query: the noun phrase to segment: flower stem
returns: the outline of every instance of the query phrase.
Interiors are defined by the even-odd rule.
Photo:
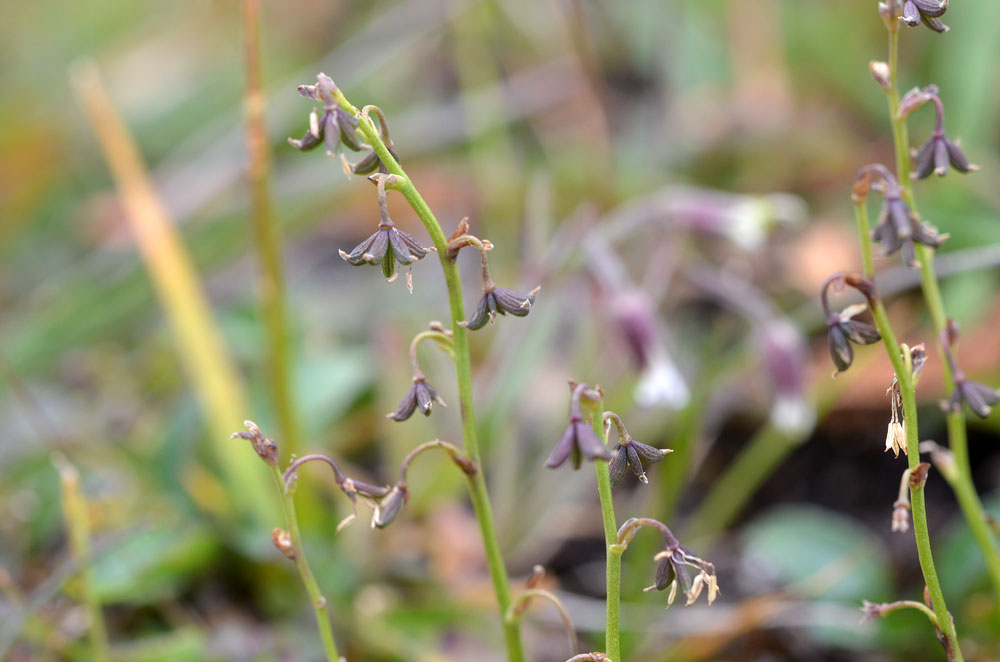
[[[620,649],[620,605],[621,583],[621,561],[623,550],[617,543],[618,533],[610,480],[609,462],[598,460],[593,463],[596,471],[606,545],[606,589],[607,593],[606,604],[606,632],[605,654],[614,662],[621,662]],[[600,439],[606,444],[602,407],[598,404],[592,410],[591,421],[593,429]]]
[[[402,183],[393,186],[403,195],[422,222],[437,251],[446,282],[452,323],[454,359],[456,368],[465,451],[470,460],[478,467],[482,467],[477,435],[473,396],[471,363],[467,329],[457,323],[465,320],[461,280],[457,264],[448,257],[448,240],[434,214],[381,138],[374,124],[362,114],[359,123],[359,132],[374,150],[390,173],[402,178]],[[524,656],[518,623],[506,623],[504,616],[512,601],[509,580],[498,542],[484,472],[480,470],[468,477],[470,498],[479,524],[489,570],[499,610],[509,662],[523,662]],[[340,107],[356,116],[360,114],[338,88],[332,91]]]
[[[99,598],[94,588],[91,569],[93,559],[91,551],[91,534],[88,507],[80,486],[80,477],[75,467],[61,455],[54,455],[53,462],[59,472],[63,515],[71,550],[74,558],[80,560],[79,579],[79,589],[88,619],[88,634],[92,656],[95,662],[110,662],[111,658],[107,632]]]
[[[725,530],[739,514],[759,487],[803,440],[800,435],[791,435],[768,423],[763,426],[744,447],[719,478],[715,480],[711,490],[690,518],[690,524],[684,532],[685,539],[696,540],[699,548],[706,549],[712,545],[720,533]]]
[[[505,622],[520,622],[524,611],[532,599],[538,598],[549,601],[559,613],[568,637],[572,653],[576,655],[579,651],[579,645],[577,635],[568,612],[557,596],[549,591],[541,589],[528,589],[517,596],[505,614]]]
[[[954,662],[962,662],[963,658],[954,627],[946,606],[934,563],[930,542],[923,485],[915,488],[911,484],[910,495],[913,526],[921,570],[941,632],[947,641],[946,645]],[[903,401],[904,419],[908,466],[911,471],[915,470],[920,462],[918,446],[919,440],[914,378],[908,350],[905,355],[898,345],[882,301],[876,297],[871,307],[874,321],[881,335],[896,375]]]
[[[251,214],[261,272],[259,278],[261,305],[267,331],[269,347],[268,383],[271,387],[284,444],[293,455],[299,448],[299,431],[294,409],[290,376],[289,344],[281,243],[274,212],[270,183],[270,149],[267,135],[264,112],[266,103],[261,84],[260,57],[260,0],[243,0],[244,57],[246,81],[245,101],[246,138],[249,160],[248,169],[251,197]]]
[[[954,480],[949,481],[965,518],[984,558],[998,604],[1000,604],[1000,549],[989,531],[986,514],[973,482],[968,454],[967,433],[964,414],[960,411],[946,413],[949,447],[953,453],[957,470]],[[890,87],[887,91],[896,159],[897,178],[902,189],[903,197],[914,214],[919,214],[911,185],[908,129],[905,118],[899,116],[898,66],[899,30],[889,32]],[[924,300],[935,331],[939,356],[942,362],[946,397],[950,396],[955,387],[953,374],[941,343],[941,334],[945,327],[947,318],[939,285],[933,265],[934,251],[919,242],[916,246],[916,255],[920,265],[920,278]]]
[[[333,635],[327,608],[327,602],[320,590],[307,559],[302,543],[294,502],[294,489],[286,489],[286,484],[278,465],[271,465],[272,471],[276,486],[282,497],[282,508],[292,547],[296,567],[309,597],[316,620],[327,662],[341,662]]]

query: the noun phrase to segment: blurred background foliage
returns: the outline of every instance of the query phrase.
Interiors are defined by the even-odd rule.
[[[922,587],[911,535],[889,534],[890,514],[903,464],[882,452],[891,368],[876,348],[861,352],[853,370],[832,382],[815,294],[827,274],[859,263],[848,190],[860,165],[893,158],[883,93],[867,74],[868,60],[885,58],[885,38],[874,0],[633,0],[627,4],[584,0],[416,0],[358,3],[293,0],[265,6],[262,59],[293,348],[292,385],[303,447],[342,457],[355,474],[387,482],[409,448],[434,436],[459,441],[456,406],[398,426],[384,420],[409,384],[408,338],[447,312],[443,281],[431,258],[414,269],[415,292],[344,264],[336,253],[370,234],[377,213],[373,190],[318,153],[301,155],[284,141],[305,131],[310,106],[294,89],[325,70],[357,104],[378,103],[387,113],[402,162],[447,229],[468,215],[475,232],[494,241],[493,275],[502,287],[544,287],[528,319],[504,319],[473,336],[480,423],[500,537],[516,589],[539,562],[591,648],[603,627],[603,545],[592,472],[545,471],[541,464],[564,424],[568,376],[601,384],[637,439],[676,450],[639,486],[630,480],[615,493],[618,516],[659,516],[718,568],[724,597],[717,605],[663,610],[664,596],[639,592],[654,572],[640,538],[625,558],[623,630],[633,660],[907,659],[937,648],[927,624],[910,613],[859,626],[860,600],[919,599]],[[96,60],[208,296],[250,418],[281,444],[268,383],[245,170],[240,10],[236,1],[147,3],[103,1],[7,3],[0,47],[0,397],[0,644],[13,660],[90,659],[76,590],[64,581],[67,550],[52,452],[63,452],[80,471],[95,540],[94,582],[106,614],[115,660],[318,660],[318,643],[298,577],[267,539],[275,520],[252,504],[273,494],[266,470],[253,464],[238,481],[218,467],[228,451],[241,464],[251,449],[218,436],[241,420],[212,420],[188,377],[96,140],[67,80],[70,64],[84,56]],[[411,503],[391,529],[373,532],[360,523],[333,534],[348,509],[328,474],[306,471],[298,495],[306,543],[349,661],[500,660],[502,654],[478,534],[458,473],[428,457],[410,471]],[[996,384],[1000,378],[999,222],[1000,5],[992,0],[959,0],[946,15],[951,33],[904,32],[902,87],[938,83],[950,130],[984,172],[918,184],[923,214],[951,237],[939,259],[949,313],[964,326],[962,361],[971,377]],[[927,499],[940,575],[970,660],[997,654],[1000,628],[980,560],[947,486],[932,473]],[[879,276],[902,339],[931,342],[912,274],[883,259]],[[973,469],[981,493],[997,489],[999,413],[971,427]],[[524,622],[532,659],[568,658],[555,615],[539,607]],[[921,382],[922,436],[942,440],[940,365],[934,356]],[[458,403],[451,370],[440,354],[426,352],[422,367],[448,403]],[[637,324],[654,327],[653,360],[637,351]],[[390,199],[400,226],[423,237],[413,212]],[[933,120],[927,110],[910,123],[915,142],[924,140]],[[465,305],[475,302],[478,267],[468,258]]]

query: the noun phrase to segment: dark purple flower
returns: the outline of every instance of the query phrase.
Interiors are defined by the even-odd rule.
[[[590,425],[584,421],[580,408],[580,399],[584,391],[589,387],[585,384],[574,384],[570,405],[570,421],[568,426],[552,451],[544,466],[551,468],[557,468],[563,464],[572,456],[574,469],[579,469],[584,458],[588,460],[612,460],[612,454]]]
[[[643,469],[642,460],[651,463],[659,462],[667,454],[674,452],[669,449],[662,449],[634,440],[625,427],[620,417],[613,412],[605,412],[604,417],[607,431],[610,432],[610,427],[613,422],[618,432],[618,442],[614,450],[614,456],[610,463],[609,468],[611,486],[616,487],[624,479],[626,468],[630,468],[639,480],[644,483],[649,483]]]
[[[955,375],[955,386],[947,404],[947,409],[954,413],[959,413],[964,402],[971,411],[981,418],[989,417],[993,405],[1000,403],[1000,391],[984,384],[967,379],[961,372]]]
[[[493,323],[497,314],[509,314],[519,317],[527,316],[540,288],[536,288],[527,294],[503,288],[492,287],[483,294],[471,319],[460,324],[470,330],[476,330],[482,328],[487,322]]]
[[[397,228],[391,220],[387,218],[379,223],[379,229],[350,252],[339,251],[341,257],[350,264],[357,266],[364,264],[381,265],[384,276],[392,281],[396,273],[396,263],[408,265],[426,256],[427,251],[409,234]]]
[[[372,528],[377,528],[381,529],[386,527],[392,523],[403,507],[408,501],[408,490],[405,482],[400,481],[395,484],[386,495],[379,499],[375,503],[375,507],[371,523]]]
[[[932,248],[937,248],[943,243],[946,237],[937,234],[937,232],[918,218],[901,198],[898,187],[887,186],[885,199],[878,224],[872,233],[872,239],[880,244],[884,255],[891,255],[899,251],[905,263],[911,267],[918,266],[915,251],[914,242],[918,242]]]
[[[902,21],[909,26],[916,26],[923,22],[928,28],[940,33],[946,32],[949,28],[938,19],[946,12],[948,5],[948,0],[905,0],[903,7]]]
[[[417,409],[426,416],[430,415],[433,403],[436,402],[444,406],[444,401],[438,396],[436,391],[426,380],[422,375],[418,375],[414,380],[412,385],[400,403],[396,411],[385,416],[396,421],[404,421],[409,419]]]
[[[841,289],[846,283],[862,292],[869,300],[875,296],[874,287],[865,279],[861,279],[855,274],[838,273],[827,279],[821,291],[821,301],[828,330],[828,342],[830,354],[838,373],[846,371],[853,362],[854,352],[852,344],[867,345],[880,341],[881,337],[877,329],[867,323],[854,318],[868,309],[869,304],[856,304],[849,306],[839,313],[832,312],[828,299],[830,288]]]
[[[937,94],[937,86],[929,86],[922,91],[916,93],[917,97],[925,98],[934,103],[936,111],[936,120],[933,132],[926,142],[919,148],[915,156],[916,170],[915,176],[922,179],[928,177],[933,173],[943,177],[947,173],[949,165],[959,172],[966,173],[978,170],[978,166],[971,164],[966,157],[958,144],[947,138],[944,131],[944,113],[943,104]]]

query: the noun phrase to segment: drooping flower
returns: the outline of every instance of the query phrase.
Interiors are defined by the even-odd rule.
[[[589,385],[581,384],[574,385],[570,405],[570,420],[569,424],[555,446],[546,462],[545,466],[549,468],[557,468],[563,464],[572,456],[574,469],[579,469],[583,459],[592,460],[612,460],[612,454],[593,429],[583,418],[580,407],[580,399]]]
[[[838,291],[849,284],[870,299],[874,294],[874,288],[864,279],[860,279],[858,275],[838,273],[833,275],[824,282],[821,293],[821,301],[828,331],[828,342],[830,354],[838,374],[847,370],[853,362],[854,352],[851,343],[866,345],[878,342],[881,338],[878,329],[867,323],[854,318],[868,309],[868,304],[856,304],[849,306],[839,313],[833,312],[829,303],[829,291],[831,287]]]
[[[918,90],[906,96],[915,96],[919,102],[925,99],[934,103],[936,112],[935,126],[931,136],[917,151],[914,157],[916,168],[915,176],[921,179],[929,177],[932,173],[943,176],[947,173],[949,166],[962,173],[966,173],[978,170],[978,166],[970,163],[959,145],[946,137],[944,130],[944,111],[943,104],[937,93],[937,86],[929,86],[922,90]]]
[[[922,22],[929,28],[938,33],[947,32],[949,28],[940,21],[939,17],[945,13],[948,7],[949,0],[905,0],[903,7],[903,13],[901,19],[908,26],[917,26]]]
[[[987,385],[968,379],[963,371],[959,368],[954,353],[960,334],[958,326],[950,317],[940,337],[952,374],[954,386],[951,396],[944,406],[946,410],[956,413],[961,412],[963,402],[972,412],[981,418],[988,417],[994,405],[1000,403],[1000,391]]]
[[[612,412],[605,412],[604,417],[607,432],[613,422],[618,430],[618,441],[614,450],[614,456],[609,465],[610,481],[613,488],[620,484],[629,468],[642,483],[649,483],[643,468],[642,460],[651,463],[658,462],[673,450],[669,449],[662,449],[634,440],[628,432],[619,416]]]
[[[396,411],[385,416],[396,421],[404,421],[409,419],[417,409],[425,416],[430,416],[433,403],[437,403],[445,407],[444,401],[438,396],[436,391],[426,380],[422,374],[418,374],[414,379],[412,385],[399,404]]]
[[[391,282],[396,278],[396,264],[409,265],[426,256],[428,250],[423,247],[409,234],[397,228],[389,216],[388,209],[385,175],[374,175],[378,190],[378,200],[380,219],[377,231],[347,254],[344,250],[339,251],[340,256],[351,265],[358,266],[364,264],[381,265],[383,275]],[[408,275],[407,280],[408,286],[412,292],[412,282]]]
[[[487,322],[494,323],[496,315],[510,314],[519,317],[527,316],[540,288],[536,288],[527,294],[494,286],[491,290],[485,291],[479,301],[472,317],[468,321],[459,323],[470,330],[477,330],[485,326]]]
[[[947,239],[918,218],[901,198],[898,186],[894,191],[888,186],[879,222],[872,234],[872,239],[880,244],[884,255],[891,255],[899,251],[906,265],[913,267],[919,266],[916,258],[914,242],[921,243],[931,248],[937,248]]]
[[[350,253],[340,250],[339,254],[347,263],[357,266],[364,264],[380,265],[384,276],[391,281],[396,276],[396,263],[406,266],[426,256],[427,252],[412,236],[396,227],[392,220],[387,217],[379,223],[377,231],[353,249]]]

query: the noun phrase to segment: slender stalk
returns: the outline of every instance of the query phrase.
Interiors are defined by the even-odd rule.
[[[559,613],[568,637],[572,653],[576,655],[579,651],[579,645],[577,635],[568,612],[558,597],[549,591],[542,589],[528,589],[516,597],[506,613],[504,621],[513,622],[519,622],[530,601],[535,598],[544,599],[551,603]]]
[[[990,533],[986,514],[973,482],[968,453],[967,433],[964,414],[960,411],[946,413],[949,446],[955,458],[957,474],[953,481],[949,481],[965,518],[984,558],[998,604],[1000,604],[1000,549],[995,538]],[[900,95],[898,85],[899,55],[899,30],[889,30],[889,54],[890,86],[887,92],[895,151],[897,176],[904,199],[915,214],[919,214],[911,186],[909,140],[906,118],[899,116]],[[934,268],[934,251],[919,242],[916,246],[916,255],[920,265],[920,279],[925,303],[934,328],[938,351],[943,368],[946,397],[950,396],[955,387],[953,375],[940,340],[947,318],[939,285]]]
[[[596,473],[606,545],[606,617],[605,654],[614,662],[621,662],[620,645],[621,561],[624,548],[617,545],[618,533],[613,501],[608,462],[597,460],[594,464]],[[596,434],[606,444],[605,432],[600,403],[591,410],[591,423]]]
[[[948,649],[955,662],[962,662],[963,658],[953,623],[948,612],[934,564],[927,521],[923,485],[915,488],[911,485],[910,495],[913,526],[921,570],[941,632],[947,641]],[[903,399],[904,419],[908,467],[912,472],[920,463],[918,446],[919,440],[914,378],[908,348],[905,356],[897,342],[881,299],[876,298],[871,307],[874,321],[881,335],[895,372]]]
[[[64,521],[73,557],[81,562],[78,573],[80,594],[86,611],[88,622],[88,635],[94,662],[110,662],[111,656],[106,627],[101,608],[100,602],[93,585],[91,566],[93,559],[91,551],[91,532],[87,504],[81,491],[79,473],[62,455],[55,455],[53,461],[59,473],[62,505]]]
[[[889,603],[885,603],[877,605],[879,617],[884,617],[895,611],[909,608],[919,611],[925,615],[935,627],[938,627],[938,622],[936,614],[929,608],[921,602],[905,600]]]
[[[289,345],[281,241],[276,222],[270,184],[270,151],[264,115],[266,99],[262,91],[260,59],[260,0],[243,0],[244,62],[246,79],[245,102],[246,138],[249,159],[248,174],[251,196],[251,214],[260,266],[259,284],[262,312],[266,325],[269,348],[267,382],[271,388],[283,441],[289,452],[293,454],[299,449],[299,430],[293,402],[290,374]]]
[[[801,437],[791,436],[769,424],[765,424],[745,446],[738,456],[729,464],[722,475],[714,481],[711,491],[699,505],[684,533],[685,540],[697,540],[697,547],[708,550],[721,531],[725,530],[760,486],[775,469],[802,441]]]
[[[465,320],[462,286],[457,263],[448,257],[448,244],[446,236],[432,211],[382,140],[376,128],[365,113],[360,113],[359,131],[367,142],[375,151],[390,173],[402,178],[402,182],[393,185],[406,199],[422,222],[437,251],[446,282],[452,323],[454,360],[456,368],[465,451],[470,460],[478,467],[482,467],[478,442],[473,396],[471,361],[468,340],[468,330],[457,323]],[[480,470],[468,477],[470,498],[478,521],[503,628],[509,662],[523,662],[524,654],[518,625],[505,622],[504,616],[512,601],[509,580],[497,538],[484,472]],[[338,88],[333,93],[341,107],[356,116],[360,112],[343,95]]]
[[[294,501],[294,489],[288,489],[283,476],[277,465],[270,465],[277,489],[282,496],[282,508],[291,545],[291,552],[297,569],[310,600],[323,646],[327,662],[341,662],[335,642],[327,609],[327,602],[320,590],[307,559],[301,538]]]
[[[277,508],[264,492],[253,488],[261,474],[256,458],[244,453],[233,454],[228,443],[229,431],[243,420],[247,407],[242,378],[226,347],[194,264],[154,185],[137,145],[117,111],[94,64],[88,60],[74,64],[70,74],[76,92],[97,136],[123,204],[139,251],[175,340],[180,361],[202,406],[210,436],[208,442],[232,500],[219,509],[234,511],[243,521],[261,524],[278,518]]]

